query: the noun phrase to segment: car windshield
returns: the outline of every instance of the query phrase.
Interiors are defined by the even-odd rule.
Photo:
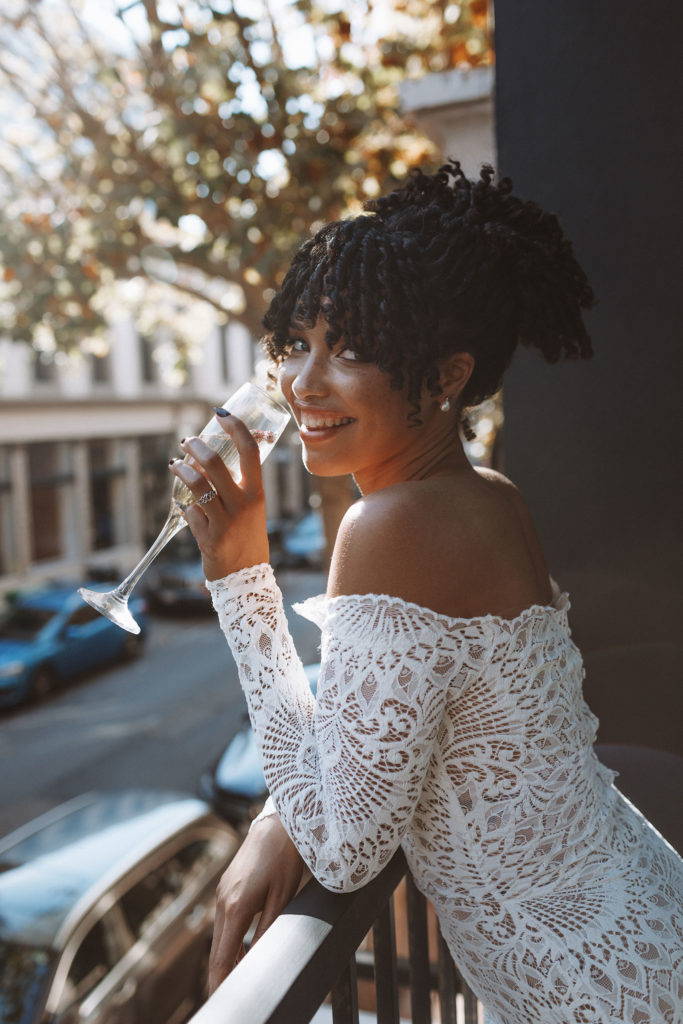
[[[44,950],[26,947],[0,939],[0,1024],[23,1024],[34,1019],[44,989],[48,982],[51,971],[50,954]]]
[[[55,613],[48,609],[22,605],[11,610],[8,616],[0,624],[0,639],[25,640],[29,641],[34,639],[40,631],[50,620]]]

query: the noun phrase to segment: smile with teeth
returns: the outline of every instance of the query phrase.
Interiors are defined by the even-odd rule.
[[[317,417],[308,415],[302,415],[301,432],[305,434],[310,433],[323,433],[338,428],[356,421],[352,418],[348,417],[328,418]]]

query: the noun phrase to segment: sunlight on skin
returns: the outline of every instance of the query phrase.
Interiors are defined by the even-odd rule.
[[[359,361],[341,339],[330,353],[324,341],[327,322],[320,316],[314,329],[289,331],[294,343],[279,370],[279,385],[297,420],[301,424],[299,403],[354,418],[356,422],[342,428],[328,438],[309,442],[302,436],[302,458],[307,469],[315,476],[336,476],[351,473],[363,495],[396,483],[472,469],[459,436],[455,399],[470,376],[474,363],[473,356],[463,352],[450,357],[448,376],[442,376],[443,393],[451,395],[451,410],[446,414],[439,409],[440,396],[432,398],[423,387],[420,415],[424,423],[418,429],[409,425],[407,419],[411,406],[404,391],[391,390],[389,376],[372,363]]]

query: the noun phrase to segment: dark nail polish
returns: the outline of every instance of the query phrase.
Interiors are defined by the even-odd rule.
[[[219,407],[212,407],[214,412],[221,417],[225,417],[230,415],[229,411],[223,408]]]
[[[186,438],[184,436],[180,441],[179,443],[182,444],[186,441]]]
[[[176,461],[175,458],[171,458],[168,460],[168,464],[169,466],[171,465]]]

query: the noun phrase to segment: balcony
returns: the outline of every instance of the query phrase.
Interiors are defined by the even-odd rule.
[[[364,888],[348,894],[334,894],[311,878],[188,1024],[371,1024],[401,1024],[409,1021],[413,1024],[484,1024],[483,1009],[462,979],[439,932],[434,912],[413,882],[400,848],[385,869]]]

